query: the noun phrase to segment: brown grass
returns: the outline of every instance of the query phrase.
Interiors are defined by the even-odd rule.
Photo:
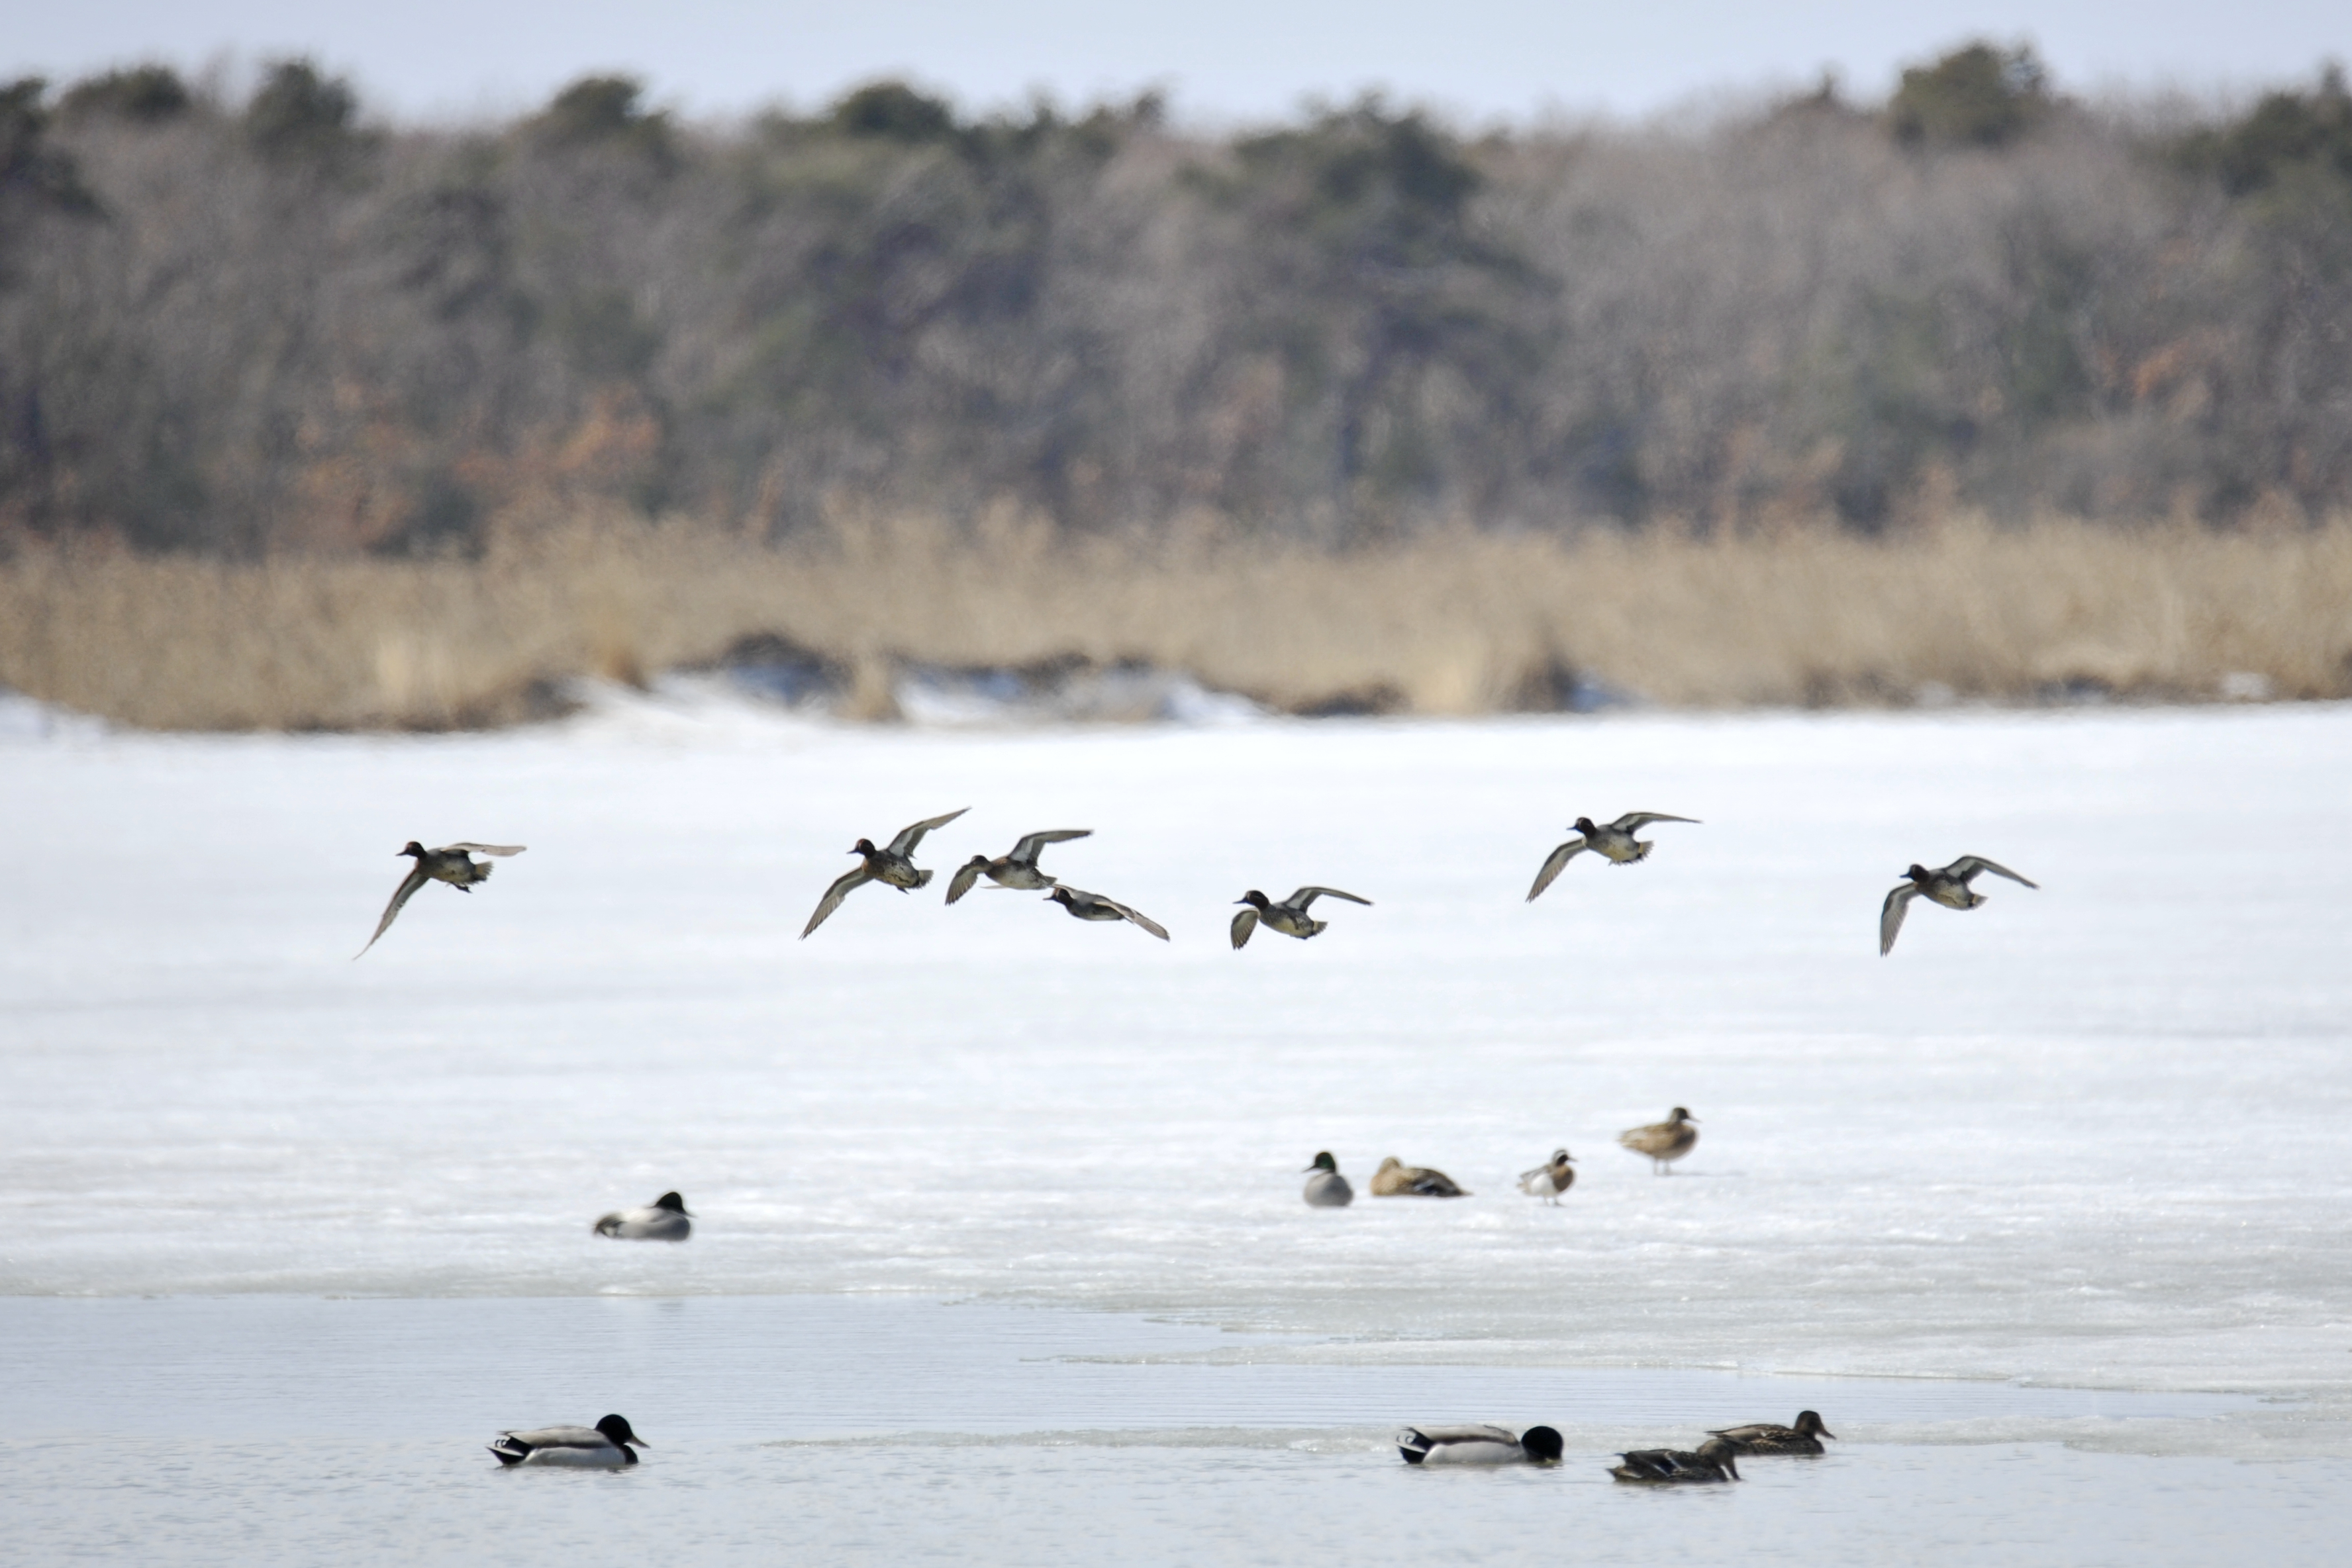
[[[683,521],[575,523],[506,540],[481,563],[285,559],[257,564],[26,550],[0,567],[0,685],[134,725],[180,730],[467,726],[544,711],[550,683],[582,673],[629,680],[714,658],[743,637],[773,633],[853,670],[854,710],[885,712],[893,661],[993,667],[1066,658],[1148,661],[1296,711],[1340,703],[1448,715],[1544,704],[1567,671],[1673,706],[1910,702],[1940,686],[1956,697],[2024,701],[2085,689],[2140,699],[2208,700],[2251,675],[2280,699],[2352,695],[2352,522],[2224,535],[2185,525],[2127,531],[2062,521],[2001,530],[1964,515],[1878,543],[1822,527],[1698,541],[1664,531],[1554,537],[1458,532],[1340,554],[1238,542],[1206,529],[1146,544],[1069,537],[1003,515],[964,531],[918,519],[841,520],[821,545],[773,550]]]

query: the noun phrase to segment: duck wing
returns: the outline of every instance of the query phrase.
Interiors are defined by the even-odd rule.
[[[1958,879],[1965,884],[1980,873],[1990,872],[2037,890],[2039,885],[2008,868],[1979,856],[1969,855],[1962,857],[1943,869],[1943,874]]]
[[[462,841],[439,847],[438,853],[456,851],[498,857],[509,857],[524,852],[527,846],[504,846]]]
[[[1328,896],[1370,907],[1371,900],[1335,889],[1318,886],[1309,886],[1297,889],[1286,903],[1304,914],[1317,897]]]
[[[1906,918],[1910,901],[1916,896],[1918,889],[1916,884],[1907,881],[1890,890],[1882,907],[1880,928],[1882,957],[1890,952]]]
[[[415,863],[392,896],[373,935],[353,960],[364,954],[388,929],[409,899],[430,879],[423,862]]]
[[[875,879],[863,864],[835,880],[828,889],[801,934],[803,941],[837,910],[849,892],[864,883]]]
[[[988,866],[984,858],[976,857],[956,871],[949,886],[945,900],[946,903],[951,905],[967,894]]]
[[[1232,948],[1238,950],[1245,946],[1257,925],[1259,918],[1255,909],[1245,907],[1237,912],[1231,924],[1230,931]]]
[[[1112,900],[1097,896],[1097,901],[1163,941],[1169,941],[1169,934],[1165,928],[1136,910]]]
[[[1008,858],[1012,861],[1034,867],[1038,856],[1045,846],[1090,837],[1093,830],[1061,829],[1035,832],[1021,837]]]
[[[968,807],[910,825],[901,830],[890,843],[889,849],[892,854],[903,857],[911,855],[928,832],[942,826],[966,813]]]
[[[1580,837],[1557,847],[1543,864],[1525,900],[1532,901],[1549,887],[1574,856],[1589,847],[1585,840]]]
[[[1622,816],[1610,826],[1621,830],[1630,832],[1657,822],[1671,822],[1701,825],[1700,820],[1668,814],[1650,812],[1631,812]]]

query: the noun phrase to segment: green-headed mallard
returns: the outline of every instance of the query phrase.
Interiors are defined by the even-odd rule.
[[[650,1205],[604,1215],[593,1228],[596,1235],[621,1239],[635,1239],[683,1242],[691,1235],[691,1217],[679,1193],[673,1191],[661,1194]]]
[[[1304,1202],[1312,1206],[1347,1206],[1351,1204],[1354,1194],[1351,1185],[1339,1171],[1333,1155],[1328,1151],[1318,1152],[1306,1173],[1309,1175],[1303,1191]]]
[[[593,1427],[562,1426],[502,1433],[488,1447],[503,1466],[530,1465],[594,1468],[621,1468],[640,1462],[631,1445],[649,1446],[633,1432],[627,1420],[619,1415],[607,1415]]]
[[[1402,1458],[1410,1465],[1559,1463],[1565,1449],[1562,1436],[1549,1426],[1535,1426],[1516,1436],[1507,1427],[1484,1424],[1449,1426],[1427,1426],[1402,1428],[1394,1437]]]

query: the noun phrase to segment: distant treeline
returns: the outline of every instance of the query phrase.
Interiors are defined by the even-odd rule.
[[[785,539],[847,507],[966,517],[1011,507],[1079,531],[1149,530],[1189,519],[1318,545],[1381,540],[1442,523],[1544,530],[1603,520],[1705,530],[1832,517],[1872,531],[1958,503],[2008,516],[2292,518],[2352,507],[2352,100],[2336,73],[2231,117],[2069,101],[2025,51],[1977,44],[1908,72],[1888,103],[1859,106],[1828,89],[1706,127],[1537,131],[1470,139],[1373,99],[1260,133],[1206,140],[1170,126],[1156,101],[975,120],[897,82],[864,87],[821,113],[699,128],[649,108],[632,79],[584,79],[518,122],[489,129],[382,128],[362,118],[349,85],[287,61],[237,105],[159,68],[0,88],[0,542],[96,536],[149,551],[471,553],[519,520],[614,503]]]

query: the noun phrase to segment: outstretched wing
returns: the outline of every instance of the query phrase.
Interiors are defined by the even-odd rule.
[[[1304,913],[1315,899],[1320,896],[1328,896],[1370,907],[1371,900],[1332,888],[1314,886],[1297,889],[1286,903]]]
[[[1969,855],[1962,857],[1945,868],[1945,874],[1958,878],[1965,883],[1979,874],[1988,871],[2038,890],[2038,885],[2008,868],[1979,856]]]
[[[1544,863],[1527,896],[1527,901],[1532,901],[1550,886],[1573,857],[1588,847],[1586,841],[1580,837],[1557,847]]]
[[[890,852],[902,857],[911,855],[927,833],[951,822],[971,809],[967,807],[911,825],[901,830],[889,846]]]
[[[1163,941],[1169,941],[1169,933],[1162,926],[1134,909],[1112,900],[1101,899],[1101,902],[1118,912],[1123,918],[1136,924]]]
[[[1092,830],[1075,830],[1064,829],[1041,831],[1025,835],[1018,840],[1009,858],[1013,861],[1034,867],[1044,846],[1086,837],[1091,835]]]
[[[413,866],[390,900],[382,915],[379,924],[366,944],[353,958],[362,957],[388,929],[409,899],[430,879],[421,860]]]
[[[1258,916],[1255,908],[1244,907],[1234,917],[1230,927],[1231,942],[1234,949],[1238,950],[1246,945],[1258,922]]]
[[[468,842],[459,842],[441,847],[441,852],[456,850],[498,857],[509,857],[524,852],[527,846],[504,846]]]
[[[838,879],[830,886],[801,934],[803,941],[816,929],[839,907],[849,892],[874,878],[862,865]]]
[[[1887,896],[1882,909],[1880,930],[1882,957],[1891,951],[1907,913],[1908,905],[1918,890],[1916,883],[1905,882],[1893,889]]]
[[[1631,812],[1621,816],[1612,826],[1619,830],[1633,832],[1655,822],[1671,822],[1701,825],[1698,820],[1667,814],[1650,812]]]
[[[970,891],[987,866],[984,858],[976,857],[957,870],[950,881],[944,901],[950,906]]]

